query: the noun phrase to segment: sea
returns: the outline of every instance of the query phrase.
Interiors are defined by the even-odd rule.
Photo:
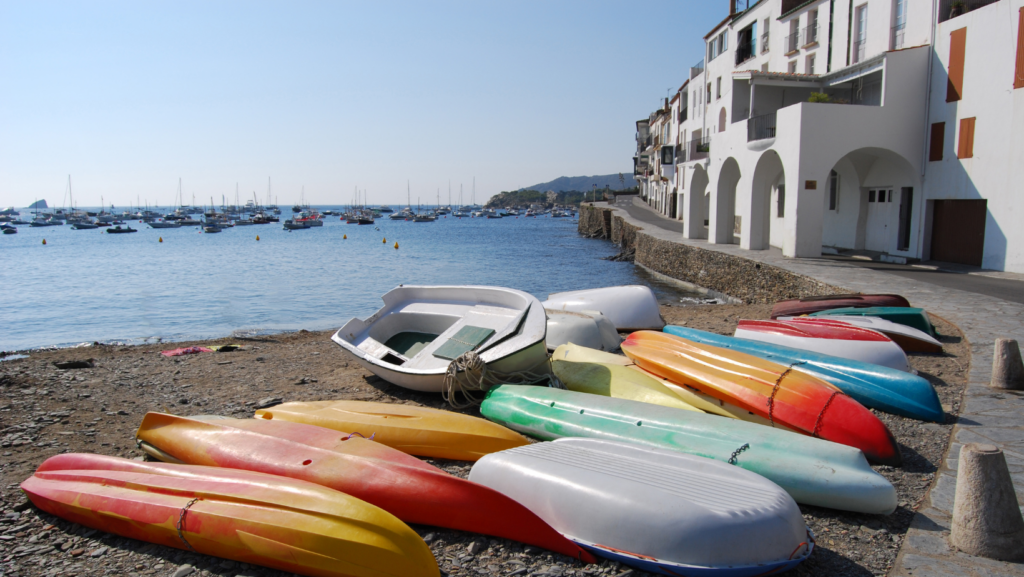
[[[352,317],[364,318],[382,306],[381,295],[400,285],[490,285],[520,289],[544,300],[550,293],[639,283],[653,287],[661,303],[700,304],[700,296],[657,281],[631,263],[605,260],[618,252],[612,243],[578,235],[576,218],[508,217],[502,219],[441,217],[435,222],[390,221],[386,216],[371,225],[347,224],[337,216],[325,216],[325,226],[288,232],[280,223],[234,227],[215,234],[203,233],[200,228],[154,229],[136,220],[129,223],[138,233],[106,234],[105,229],[73,230],[69,225],[46,227],[18,226],[18,234],[0,235],[0,352],[87,345],[95,342],[133,344],[338,328]],[[291,217],[288,209],[283,207],[281,221]],[[319,209],[342,211],[342,207],[324,206]],[[22,210],[22,220],[32,220],[28,212]]]

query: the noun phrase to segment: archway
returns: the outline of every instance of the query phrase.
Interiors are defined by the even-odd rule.
[[[748,235],[741,244],[746,248],[752,250],[764,250],[771,246],[782,247],[785,218],[785,172],[781,159],[776,151],[769,149],[762,154],[755,167],[752,179],[751,190],[750,222],[748,228]]]
[[[737,238],[741,233],[742,224],[736,216],[736,189],[741,175],[737,161],[731,157],[724,161],[718,179],[715,201],[715,221],[711,231],[712,242],[718,244],[732,244],[737,243]]]
[[[698,164],[694,166],[693,174],[690,179],[689,192],[684,216],[685,218],[684,227],[685,237],[689,239],[708,239],[707,216],[710,204],[707,200],[709,179],[704,167]]]

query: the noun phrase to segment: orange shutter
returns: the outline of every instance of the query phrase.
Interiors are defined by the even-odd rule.
[[[938,123],[933,123],[931,127],[929,154],[929,161],[941,161],[943,158],[944,136],[945,124],[943,121]]]
[[[964,63],[966,36],[966,27],[953,31],[950,35],[950,54],[948,66],[947,102],[961,101],[963,86]]]
[[[1024,87],[1024,33],[1024,7],[1019,9],[1018,34],[1018,38],[1016,56],[1016,62],[1014,84],[1014,89]]]
[[[960,132],[958,146],[958,158],[964,159],[973,157],[973,148],[975,128],[975,117],[965,118],[960,120]]]

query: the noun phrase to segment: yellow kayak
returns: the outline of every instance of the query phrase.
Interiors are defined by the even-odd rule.
[[[617,364],[594,362],[575,362],[563,360],[553,360],[552,365],[554,373],[568,390],[642,402],[697,412],[703,411],[684,401],[655,377],[646,375],[627,366]],[[562,344],[559,348],[567,346]]]
[[[552,363],[558,376],[558,365],[563,362],[580,364],[593,363],[625,367],[630,371],[639,374],[646,383],[654,382],[675,395],[678,400],[691,407],[707,413],[764,425],[771,425],[769,420],[737,406],[725,402],[692,388],[680,386],[640,368],[628,357],[570,344],[558,346],[552,355]],[[579,388],[575,388],[559,376],[570,390],[582,392],[595,392]],[[644,400],[612,394],[607,396],[637,400]],[[775,428],[785,428],[776,423]],[[671,406],[665,403],[653,403]]]
[[[507,428],[483,419],[453,412],[423,407],[359,401],[320,401],[316,402],[292,402],[256,411],[255,417],[269,420],[274,419],[318,426],[350,434],[357,434],[412,455],[435,458],[475,461],[487,454],[529,444],[525,437]]]

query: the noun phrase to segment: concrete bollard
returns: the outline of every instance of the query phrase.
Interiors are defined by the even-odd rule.
[[[1019,390],[1024,388],[1024,366],[1017,340],[1000,338],[995,340],[992,374],[990,386],[994,388]]]
[[[965,444],[960,451],[950,541],[955,548],[971,555],[1007,561],[1018,561],[1024,559],[1024,522],[1003,453],[992,444]]]

